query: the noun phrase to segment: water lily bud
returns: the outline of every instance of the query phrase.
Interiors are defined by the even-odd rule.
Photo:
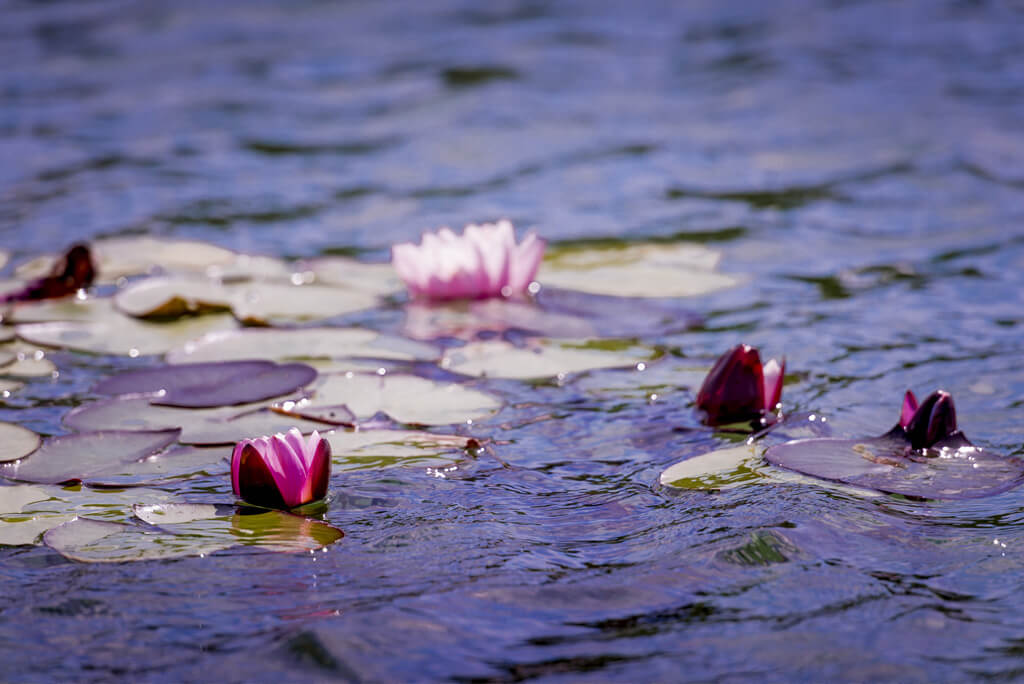
[[[1,297],[0,302],[29,301],[63,297],[70,295],[90,286],[95,279],[96,271],[89,248],[83,244],[76,244],[67,251],[61,260],[57,262],[49,275],[31,282],[22,289]]]
[[[232,483],[234,494],[248,503],[273,508],[293,508],[326,497],[330,473],[331,455],[330,444],[314,431],[305,443],[299,430],[293,428],[286,434],[279,434],[240,441],[234,448],[231,465]]]
[[[776,408],[781,397],[785,363],[773,359],[762,365],[758,349],[742,344],[721,355],[706,377],[698,393],[696,405],[707,414],[705,422],[711,425],[718,425],[759,419]]]
[[[494,224],[468,225],[462,235],[457,235],[448,228],[442,228],[436,233],[423,233],[421,244],[403,243],[392,246],[392,264],[413,297],[430,300],[479,299],[494,297],[508,297],[526,292],[538,270],[546,245],[545,241],[531,232],[517,245],[511,221],[502,220]]]
[[[918,449],[931,447],[941,440],[954,436],[958,432],[955,408],[952,397],[948,392],[939,390],[928,396],[919,406],[906,426],[905,430],[913,448]]]

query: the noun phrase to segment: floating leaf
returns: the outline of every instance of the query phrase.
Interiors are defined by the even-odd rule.
[[[165,492],[140,488],[131,490],[130,495],[122,490],[94,490],[87,487],[70,487],[22,485],[1,488],[0,492],[28,491],[27,495],[14,494],[12,498],[20,500],[21,506],[20,511],[0,511],[0,545],[20,545],[36,543],[40,535],[47,530],[70,520],[79,515],[88,515],[99,518],[122,519],[127,516],[131,506],[139,502],[157,503],[166,501],[171,497]]]
[[[739,282],[739,278],[714,271],[720,257],[718,253],[703,246],[690,244],[641,244],[592,249],[566,248],[550,250],[543,263],[537,279],[542,285],[597,294],[624,297],[675,297],[694,296],[733,286]]]
[[[1024,460],[1004,457],[971,445],[927,450],[911,450],[905,441],[885,436],[858,440],[820,439],[797,440],[769,447],[764,456],[772,464],[818,478],[845,483],[888,493],[928,499],[967,499],[994,495],[1012,488],[1024,481]]]
[[[111,311],[92,320],[22,324],[16,327],[18,336],[34,344],[94,353],[135,356],[163,353],[188,341],[214,331],[222,332],[236,328],[237,324],[232,317],[225,314],[182,319],[167,323],[155,323],[142,321]]]
[[[201,448],[190,446],[181,446],[128,463],[90,474],[85,479],[86,484],[96,487],[132,487],[142,485],[154,485],[198,475],[225,475],[229,473],[231,449],[227,447]]]
[[[29,455],[41,445],[41,438],[34,432],[18,425],[4,422],[0,424],[0,463],[6,463],[16,461]]]
[[[92,255],[97,266],[100,283],[113,283],[120,277],[147,274],[157,270],[193,272],[206,272],[211,269],[218,269],[219,274],[233,269],[246,271],[247,262],[257,258],[239,254],[215,245],[194,241],[172,240],[141,236],[133,237],[101,239],[91,243]],[[49,255],[40,257],[19,266],[15,272],[19,278],[36,278],[49,273],[58,257]],[[256,270],[261,273],[267,269],[261,261]]]
[[[274,321],[299,321],[329,318],[373,307],[377,302],[376,297],[359,290],[351,290],[315,285],[296,285],[288,283],[255,282],[239,284],[223,284],[217,279],[178,276],[147,279],[131,285],[117,294],[116,303],[120,310],[134,317],[171,317],[231,310],[239,320],[247,323],[264,324]]]
[[[50,495],[46,489],[33,485],[14,485],[12,486],[0,486],[0,514],[19,513],[28,504],[49,499]]]
[[[11,393],[20,389],[24,386],[24,383],[16,381],[7,380],[0,378],[0,397],[8,397]]]
[[[331,421],[329,413],[344,405],[358,418],[366,419],[381,411],[399,422],[438,425],[466,422],[491,415],[501,407],[502,402],[494,396],[453,383],[439,383],[410,375],[346,373],[326,376],[312,389],[311,397],[295,402],[288,402],[279,408],[283,411],[300,417]]]
[[[57,368],[52,362],[44,358],[27,357],[17,359],[11,363],[0,367],[0,373],[7,376],[19,378],[50,377],[56,372]]]
[[[9,323],[35,323],[61,321],[90,321],[108,318],[115,314],[112,301],[108,298],[88,297],[81,299],[77,297],[67,297],[20,302],[12,304],[5,318]]]
[[[444,465],[464,457],[469,438],[455,435],[437,435],[424,432],[389,430],[335,430],[322,435],[331,445],[333,467],[335,471],[385,468],[389,467],[413,465],[424,467]]]
[[[4,325],[0,325],[0,343],[5,343],[15,339],[16,335],[14,328]]]
[[[521,348],[500,340],[491,340],[472,343],[447,351],[441,361],[441,366],[447,370],[468,375],[515,379],[536,379],[562,376],[592,369],[630,367],[641,361],[649,361],[653,356],[650,350],[634,345],[620,345],[610,342],[559,342],[548,340],[532,342],[529,348]]]
[[[299,269],[303,275],[310,274],[317,283],[357,290],[379,296],[387,296],[403,290],[404,286],[391,264],[366,263],[343,257],[324,257],[301,263]]]
[[[318,550],[344,537],[343,531],[325,523],[288,512],[259,508],[245,505],[227,506],[216,504],[172,504],[136,506],[134,512],[138,518],[169,532],[195,539],[222,542],[225,546],[236,544],[259,547],[267,550],[296,552]]]
[[[93,389],[99,394],[114,395],[134,393],[159,393],[149,400],[155,404],[188,408],[205,408],[250,403],[284,395],[294,391],[313,381],[318,376],[314,369],[302,363],[277,364],[270,361],[232,361],[170,365],[124,372],[99,382]]]
[[[50,529],[44,533],[43,538],[45,544],[66,558],[81,562],[118,562],[163,559],[194,555],[204,555],[231,546],[230,540],[219,538],[201,538],[172,534],[128,524],[96,520],[83,517],[78,517]]]
[[[167,362],[176,363],[235,360],[242,359],[266,359],[271,360],[361,357],[397,360],[431,360],[437,358],[438,350],[433,346],[358,328],[304,328],[300,329],[250,329],[210,334],[172,350],[167,355]]]
[[[0,464],[0,475],[13,479],[41,483],[55,483],[79,481],[94,473],[104,471],[116,465],[133,462],[163,449],[177,440],[180,430],[166,430],[137,432],[127,431],[110,431],[65,435],[48,439],[28,457],[14,463]]]
[[[660,484],[683,489],[719,490],[733,487],[761,479],[754,469],[756,464],[760,462],[752,446],[745,444],[738,446],[721,449],[689,458],[673,465],[663,471],[660,477]]]
[[[66,414],[63,422],[68,428],[79,431],[96,430],[154,430],[178,428],[182,431],[178,440],[184,444],[207,445],[232,444],[242,439],[285,431],[295,426],[304,434],[323,429],[325,424],[269,411],[263,404],[205,409],[190,409],[155,405],[146,397],[122,397],[116,399],[100,401],[79,407]]]

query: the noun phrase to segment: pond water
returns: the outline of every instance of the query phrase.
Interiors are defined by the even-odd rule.
[[[721,253],[720,271],[739,277],[738,286],[683,300],[691,321],[632,328],[628,306],[615,315],[615,340],[661,351],[647,370],[599,370],[546,382],[506,380],[479,383],[504,402],[498,414],[457,429],[492,445],[441,470],[415,466],[335,472],[325,519],[346,537],[313,555],[225,550],[201,557],[114,564],[74,563],[44,546],[0,546],[0,679],[15,681],[822,681],[1016,680],[1024,670],[1024,488],[965,502],[917,501],[827,488],[811,481],[766,481],[713,491],[664,488],[658,475],[677,461],[737,443],[743,437],[702,427],[692,405],[699,377],[719,353],[741,341],[787,359],[785,410],[825,415],[839,436],[882,434],[896,421],[904,390],[952,392],[964,432],[979,446],[1023,457],[1024,351],[1024,7],[1012,2],[538,2],[242,3],[10,0],[0,5],[0,236],[14,264],[80,240],[141,234],[201,240],[244,252],[290,258],[343,255],[384,262],[390,245],[436,227],[505,217],[563,247],[621,243],[700,244]],[[52,351],[59,376],[31,379],[0,406],[0,419],[58,435],[67,409],[92,400],[96,380],[156,360]],[[407,316],[399,298],[339,321],[399,334]],[[228,479],[209,477],[181,486],[190,501],[231,502]]]

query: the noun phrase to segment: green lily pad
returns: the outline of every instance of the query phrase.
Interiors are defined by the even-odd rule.
[[[731,488],[757,480],[761,478],[754,468],[762,461],[750,444],[721,449],[689,458],[673,465],[661,473],[660,480],[662,485],[683,489],[716,490]]]
[[[140,488],[129,490],[97,490],[79,486],[68,487],[25,485],[17,485],[0,488],[0,497],[11,504],[0,510],[0,545],[27,545],[37,543],[41,534],[80,515],[111,520],[121,520],[128,516],[133,505],[140,502],[153,503],[167,502],[172,496],[163,491]],[[13,510],[15,504],[21,504],[17,510]]]
[[[7,343],[16,338],[16,334],[14,328],[6,325],[0,325],[0,343]]]
[[[36,323],[60,321],[88,321],[104,319],[114,313],[112,302],[109,298],[88,297],[84,298],[72,297],[34,301],[18,302],[12,305],[5,319],[8,323]]]
[[[233,317],[223,314],[181,319],[172,322],[160,323],[140,321],[112,310],[87,321],[68,321],[22,324],[16,327],[18,336],[29,342],[46,346],[93,353],[132,356],[160,354],[211,332],[223,332],[237,328],[237,324]]]
[[[7,398],[14,392],[24,387],[24,383],[18,381],[8,380],[0,378],[0,398]]]
[[[239,284],[223,284],[217,279],[179,276],[152,278],[140,281],[127,287],[116,295],[116,304],[121,311],[138,318],[163,318],[231,310],[240,321],[251,324],[265,324],[277,321],[303,321],[329,318],[373,307],[378,302],[376,297],[359,290],[352,290],[316,285],[296,285],[288,283],[258,281]]]
[[[342,531],[326,523],[283,511],[265,509],[249,506],[229,506],[213,504],[171,504],[141,505],[134,508],[136,517],[167,532],[193,539],[221,543],[227,546],[239,544],[274,551],[297,552],[318,550],[339,540],[344,536]]]
[[[721,255],[705,246],[690,244],[643,244],[601,248],[554,248],[549,250],[541,267],[537,279],[544,287],[555,287],[602,295],[625,297],[680,297],[700,295],[736,285],[740,282],[739,278],[714,271]]]
[[[228,447],[209,447],[179,446],[141,459],[93,473],[84,478],[86,484],[99,487],[133,487],[143,485],[153,486],[201,475],[209,476],[222,475],[227,476],[230,472],[230,460],[232,448]]]
[[[334,359],[357,357],[407,361],[436,359],[439,353],[436,347],[359,328],[303,328],[299,329],[248,329],[210,334],[168,351],[166,359],[169,363],[183,363],[248,359],[282,360],[287,359]]]
[[[437,435],[425,432],[390,430],[335,430],[322,435],[331,445],[333,470],[338,471],[373,469],[413,465],[423,467],[434,467],[448,464],[466,457],[465,450],[470,438],[452,435]]]
[[[401,291],[405,288],[391,264],[367,263],[344,257],[324,257],[301,263],[299,269],[303,275],[309,274],[316,283],[341,287],[364,292],[378,296],[387,296]]]
[[[77,517],[46,531],[43,535],[44,543],[68,559],[86,563],[109,562],[119,562],[164,559],[196,555],[205,555],[231,546],[230,540],[219,538],[208,539],[167,533],[134,525]]]
[[[34,432],[15,424],[3,422],[0,426],[0,463],[7,463],[19,460],[33,453],[41,445],[41,438]],[[2,510],[2,504],[0,504],[0,510]]]
[[[104,472],[113,467],[140,460],[163,449],[176,441],[180,433],[177,429],[152,431],[101,431],[51,437],[25,458],[14,462],[0,463],[0,475],[12,479],[40,483],[58,483],[83,480],[95,473]]]
[[[547,340],[535,340],[526,348],[515,346],[501,340],[488,340],[469,344],[446,352],[440,364],[445,369],[471,376],[516,379],[538,379],[563,376],[584,371],[605,368],[622,368],[634,366],[639,362],[649,361],[654,356],[650,350],[636,345],[618,345],[610,342],[588,341],[570,342]]]
[[[440,383],[411,375],[381,374],[349,373],[323,376],[312,388],[311,397],[297,401],[279,404],[278,409],[285,413],[313,420],[331,421],[331,414],[343,405],[358,418],[367,419],[381,411],[399,422],[431,425],[443,425],[476,420],[492,415],[502,406],[502,402],[494,396],[455,383]]]

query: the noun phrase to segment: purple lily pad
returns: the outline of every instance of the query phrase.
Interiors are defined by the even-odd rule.
[[[1024,482],[1024,461],[999,455],[974,446],[959,436],[938,443],[927,449],[913,449],[906,440],[890,435],[879,437],[849,440],[833,439],[811,439],[797,440],[769,447],[765,454],[765,459],[774,465],[815,477],[889,493],[924,499],[972,499],[999,494]]]
[[[95,473],[105,472],[120,465],[132,463],[162,450],[177,440],[182,430],[177,428],[168,430],[144,431],[112,431],[92,432],[59,436],[49,439],[27,457],[15,463],[0,464],[0,475],[12,479],[47,484],[56,484],[70,482],[80,482]]]
[[[95,392],[108,395],[118,395],[134,393],[158,393],[150,402],[154,404],[187,408],[206,408],[250,403],[287,394],[313,381],[318,373],[311,367],[301,363],[277,364],[271,361],[252,360],[169,365],[120,373],[102,381],[93,388]]]

